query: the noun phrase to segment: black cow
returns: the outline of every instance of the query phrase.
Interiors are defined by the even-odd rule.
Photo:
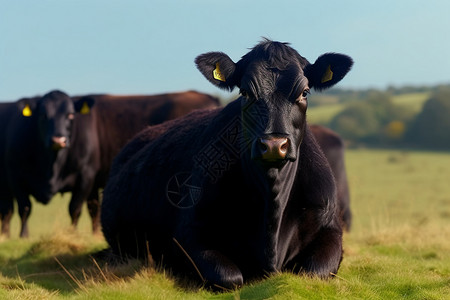
[[[183,118],[148,128],[123,149],[114,162],[104,194],[101,220],[104,236],[115,254],[124,257],[147,257],[149,251],[156,262],[161,262],[182,274],[196,272],[208,285],[230,288],[241,285],[245,280],[281,270],[287,270],[327,277],[337,272],[342,256],[342,229],[340,224],[335,182],[329,165],[306,123],[307,96],[310,88],[321,90],[332,86],[342,79],[352,66],[352,61],[348,56],[331,53],[323,55],[312,65],[287,44],[265,40],[256,46],[236,64],[222,52],[210,52],[197,57],[196,62],[199,69],[208,80],[218,87],[226,89],[240,88],[241,96],[224,108],[194,112]]]
[[[345,163],[345,149],[344,142],[338,134],[330,129],[320,125],[309,125],[311,131],[324,154],[330,166],[336,181],[337,191],[337,199],[341,218],[342,228],[350,232],[352,220],[352,215],[350,205],[350,195]],[[155,126],[150,130],[144,130],[133,139],[122,151],[117,157],[114,166],[119,173],[123,163],[127,161],[137,150],[142,148],[146,144],[158,137],[175,125],[169,122],[163,126]]]
[[[8,183],[12,195],[2,195],[0,202],[3,208],[2,223],[3,233],[9,236],[9,223],[13,208],[13,195],[16,199],[22,224],[20,236],[24,237],[28,236],[27,220],[31,212],[31,203],[28,195],[34,196],[36,200],[44,204],[48,203],[52,196],[59,191],[59,184],[68,154],[68,148],[73,142],[73,124],[76,112],[82,110],[81,102],[75,102],[66,94],[60,91],[52,91],[42,97],[28,98],[22,99],[15,103],[15,112],[11,115],[6,132],[4,157],[0,157],[5,165]],[[92,102],[86,105],[92,106]]]
[[[5,201],[0,201],[0,219],[7,221],[2,222],[2,226],[1,233],[9,236],[10,231],[9,226],[12,215],[13,199],[12,193],[7,182],[6,163],[4,159],[1,159],[5,156],[6,146],[6,132],[8,127],[9,119],[17,112],[17,108],[16,103],[0,103],[0,200],[5,198]]]
[[[137,133],[146,126],[160,123],[183,116],[196,109],[216,107],[221,104],[216,97],[194,91],[185,92],[171,93],[155,95],[133,95],[129,96],[99,95],[84,96],[80,100],[94,101],[95,105],[89,115],[83,115],[78,118],[75,125],[79,136],[77,140],[77,147],[69,150],[68,174],[78,174],[79,169],[76,165],[84,157],[89,157],[91,161],[83,166],[84,170],[82,173],[85,184],[81,186],[75,186],[77,182],[68,183],[63,189],[74,192],[70,203],[69,212],[72,219],[72,224],[76,226],[80,215],[83,203],[87,199],[88,208],[92,221],[93,233],[100,232],[100,212],[99,189],[105,186],[113,159],[124,145]]]
[[[343,140],[337,133],[326,127],[318,125],[310,125],[310,129],[321,148],[329,163],[336,181],[337,191],[337,196],[340,214],[343,228],[349,231],[351,227],[352,216],[350,206],[350,196],[345,163],[344,151],[345,149]]]
[[[218,106],[218,100],[208,95],[191,91],[187,92],[146,96],[128,96],[94,95],[70,98],[62,92],[54,91],[41,98],[25,99],[18,102],[19,110],[24,113],[16,114],[10,121],[7,137],[5,159],[10,186],[17,200],[22,224],[21,237],[28,236],[27,220],[31,212],[31,203],[28,195],[33,195],[37,201],[46,204],[56,192],[72,192],[69,210],[73,226],[77,224],[83,203],[88,199],[88,206],[92,219],[93,232],[98,232],[100,207],[98,196],[98,189],[104,187],[108,171],[113,158],[124,144],[146,125],[156,124],[186,114],[194,109]],[[12,197],[4,197],[0,201],[8,212],[3,215],[8,216],[12,213]],[[2,226],[5,230],[4,234],[9,235],[9,218],[2,218]]]
[[[337,189],[337,198],[342,226],[347,231],[351,231],[352,215],[350,205],[350,195],[345,163],[345,147],[344,142],[338,134],[330,129],[320,125],[309,125],[311,132],[319,145],[329,164],[335,178]],[[144,130],[137,135],[133,140],[128,143],[116,158],[114,166],[117,173],[122,166],[135,152],[143,147],[147,144],[163,134],[181,120],[175,122],[168,122],[161,126],[154,126],[148,130]]]

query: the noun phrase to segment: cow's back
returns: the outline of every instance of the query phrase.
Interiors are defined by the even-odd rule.
[[[137,235],[142,234],[154,234],[154,236],[147,237],[153,241],[151,252],[155,255],[162,254],[162,248],[167,248],[168,240],[158,240],[158,236],[173,236],[177,224],[166,216],[172,216],[175,220],[180,212],[179,208],[174,207],[168,200],[165,187],[172,177],[177,176],[178,169],[191,170],[194,162],[190,159],[200,146],[197,138],[202,135],[211,121],[221,109],[207,109],[195,111],[182,118],[149,127],[142,131],[122,149],[119,155],[115,158],[104,194],[102,205],[101,219],[103,232],[106,239],[115,251],[115,245],[128,245],[129,249],[120,249],[124,254],[137,255],[136,251],[142,251],[146,245],[138,245],[134,242],[125,240],[129,237],[129,232],[133,232]],[[152,228],[159,228],[160,233],[155,233]],[[157,174],[158,181],[150,180]],[[139,212],[136,216],[136,206],[140,207]]]
[[[219,104],[218,99],[209,95],[191,91],[185,92],[155,95],[133,95],[129,96],[125,95],[121,96],[109,95],[97,95],[89,96],[95,98],[95,104],[91,111],[92,117],[95,121],[95,128],[99,146],[100,170],[98,177],[101,182],[100,185],[104,185],[113,160],[123,146],[135,136],[136,134],[147,126],[155,125],[170,120],[180,117],[196,109],[217,107]]]

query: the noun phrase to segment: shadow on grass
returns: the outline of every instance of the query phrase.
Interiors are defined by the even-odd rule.
[[[86,283],[131,277],[146,266],[136,261],[120,266],[110,266],[107,261],[97,261],[96,255],[100,247],[104,248],[104,244],[97,241],[93,243],[80,240],[76,234],[68,233],[46,237],[33,242],[25,241],[7,241],[1,245],[13,249],[15,245],[18,250],[9,250],[0,254],[0,286],[7,290],[26,289],[33,289],[33,286],[38,286],[50,292],[56,291],[62,294],[73,294],[86,288]]]
[[[50,291],[58,291],[63,294],[73,293],[82,286],[82,282],[88,280],[90,276],[97,272],[96,267],[90,254],[63,254],[45,258],[39,257],[29,252],[20,258],[8,261],[2,268],[2,275],[7,278],[19,280],[22,285],[33,284]]]
[[[171,271],[160,266],[154,266],[147,262],[134,259],[118,260],[110,256],[108,250],[94,251],[82,253],[66,253],[51,255],[44,253],[39,241],[31,245],[25,253],[17,258],[11,259],[0,257],[2,264],[0,271],[0,286],[7,290],[21,290],[41,288],[51,293],[56,292],[64,296],[74,295],[81,292],[88,292],[89,288],[101,285],[112,285],[141,276],[149,276],[149,284],[151,275],[157,272],[163,274],[165,278],[173,283],[174,288],[187,293],[196,293],[205,287],[193,278],[176,276]]]
[[[92,293],[92,289],[101,286],[114,286],[122,284],[127,281],[142,278],[152,284],[152,276],[156,273],[163,274],[163,278],[168,279],[167,284],[182,294],[201,297],[205,295],[217,299],[226,299],[235,298],[238,294],[241,298],[250,299],[265,299],[276,295],[279,288],[283,283],[283,279],[276,275],[262,280],[257,280],[246,283],[242,288],[234,290],[216,289],[214,291],[208,288],[197,279],[198,274],[188,274],[184,276],[176,275],[169,269],[154,265],[148,261],[143,261],[132,259],[124,261],[118,261],[110,256],[109,250],[102,250],[97,246],[80,243],[72,236],[62,238],[53,236],[33,242],[24,243],[20,240],[21,252],[14,255],[12,253],[0,255],[0,287],[10,291],[43,289],[49,293],[64,296],[72,296],[80,293],[87,295]],[[13,249],[14,242],[9,245]]]

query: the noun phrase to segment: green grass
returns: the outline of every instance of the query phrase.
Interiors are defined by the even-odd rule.
[[[385,150],[348,150],[346,156],[354,219],[352,231],[344,236],[344,259],[336,279],[322,280],[286,273],[272,275],[265,279],[250,283],[239,290],[216,293],[176,280],[166,272],[149,267],[136,260],[126,265],[112,266],[94,259],[89,255],[107,246],[102,237],[91,237],[89,219],[85,210],[78,231],[70,230],[67,208],[68,197],[56,197],[49,206],[35,205],[30,221],[30,240],[18,240],[18,217],[13,222],[14,237],[10,240],[0,239],[0,299],[329,299],[450,299],[450,187],[447,182],[450,171],[450,153],[389,151]]]
[[[337,104],[322,105],[308,108],[307,112],[307,116],[309,124],[318,124],[325,125],[329,123],[335,115],[336,115],[340,112],[345,108],[345,104],[339,103],[335,103]]]
[[[397,95],[393,96],[393,101],[395,104],[407,106],[415,112],[417,113],[421,111],[422,108],[424,103],[430,98],[431,94],[432,93],[427,93],[423,92],[425,93],[410,93]]]
[[[29,219],[29,227],[30,233],[33,237],[37,237],[48,234],[50,232],[57,231],[63,228],[69,228],[68,224],[70,223],[68,206],[70,199],[70,192],[63,195],[59,194],[52,199],[49,205],[43,205],[32,200],[32,209],[31,216]],[[78,231],[86,234],[91,232],[91,228],[90,219],[86,207],[83,207],[82,215],[79,222]],[[13,216],[11,227],[11,237],[18,237],[20,230],[20,221],[17,213]],[[17,206],[14,210],[17,212]]]

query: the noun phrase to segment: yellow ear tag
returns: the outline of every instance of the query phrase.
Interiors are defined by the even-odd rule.
[[[32,111],[29,105],[30,104],[26,104],[22,111],[23,116],[28,117],[32,116]]]
[[[329,65],[326,71],[321,80],[321,83],[324,83],[329,81],[332,80],[333,76],[333,72],[331,70],[331,66]]]
[[[82,109],[81,107],[80,113],[83,114],[89,114],[90,112],[90,108],[87,103],[88,102],[83,102]]]
[[[221,81],[225,82],[226,81],[225,77],[221,72],[219,65],[219,63],[216,63],[216,67],[213,72],[213,77],[218,80]]]

